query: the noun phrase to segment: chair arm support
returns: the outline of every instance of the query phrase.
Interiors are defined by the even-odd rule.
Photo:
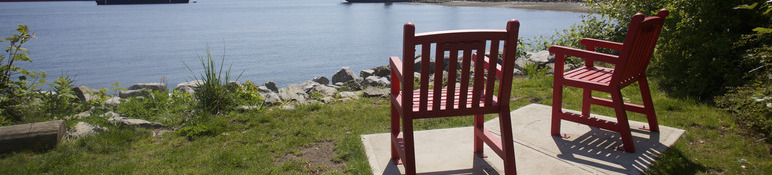
[[[502,66],[500,64],[496,63],[493,64],[496,64],[496,76],[498,79],[502,79],[503,74],[502,70]],[[487,68],[491,62],[489,57],[484,55],[483,66]],[[475,55],[472,57],[476,57],[476,53]],[[473,61],[477,59],[472,59]],[[496,61],[497,63],[497,60]]]
[[[401,81],[403,79],[402,62],[399,57],[393,56],[391,57],[390,58],[390,65],[392,73],[392,75],[396,75],[397,76],[392,76],[392,82],[396,81],[397,82]]]
[[[598,47],[605,48],[615,50],[621,50],[623,45],[622,43],[615,42],[602,40],[590,38],[585,38],[580,41],[581,45],[584,45],[587,49],[588,50],[596,50],[593,48]]]
[[[598,52],[590,51],[561,46],[552,46],[549,48],[549,52],[556,55],[556,63],[560,62],[562,64],[565,60],[564,56],[572,56],[595,61],[607,62],[608,63],[615,64],[619,61],[618,56]]]

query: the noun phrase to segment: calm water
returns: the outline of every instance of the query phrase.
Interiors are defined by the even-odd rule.
[[[226,65],[231,64],[233,72],[245,71],[240,80],[249,80],[261,84],[266,81],[274,81],[281,86],[305,81],[317,76],[330,76],[342,67],[347,66],[356,71],[386,64],[388,56],[401,54],[402,25],[407,22],[415,22],[417,32],[458,29],[504,29],[507,20],[513,18],[521,20],[520,36],[527,38],[542,35],[550,35],[580,21],[581,13],[496,8],[456,7],[399,3],[389,5],[379,4],[345,4],[338,0],[198,0],[198,3],[183,4],[98,6],[92,1],[56,2],[0,2],[0,36],[7,37],[15,33],[16,25],[27,24],[39,37],[26,45],[35,64],[25,65],[27,69],[48,72],[49,78],[66,75],[76,78],[76,84],[94,88],[107,87],[118,80],[123,87],[142,82],[160,82],[163,78],[172,87],[178,83],[192,80],[192,74],[183,63],[190,65],[198,75],[201,67],[197,55],[204,55],[207,45],[218,60],[225,54]],[[8,45],[4,41],[2,49]]]

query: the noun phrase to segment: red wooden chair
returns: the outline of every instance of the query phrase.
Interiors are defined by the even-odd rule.
[[[399,57],[390,57],[390,64],[392,73],[391,92],[391,157],[395,164],[400,160],[404,165],[406,174],[416,174],[416,168],[413,129],[413,119],[474,115],[474,152],[483,157],[483,143],[488,144],[504,161],[506,174],[515,174],[515,161],[509,103],[519,25],[518,21],[513,19],[508,22],[505,30],[469,30],[449,31],[415,34],[415,26],[411,23],[404,24],[403,56],[407,64],[403,64]],[[498,113],[502,131],[500,140],[483,127],[483,114]],[[420,47],[421,62],[420,67],[420,77],[415,77],[413,72],[416,47]],[[490,49],[490,55],[498,56],[499,50],[503,51],[503,66],[498,64],[496,58],[491,61],[486,55],[486,49]],[[430,72],[430,61],[432,57],[439,58],[436,62],[434,72]],[[447,64],[448,72],[446,83],[442,80],[445,64]],[[414,89],[414,80],[419,81],[418,89]],[[430,87],[429,76],[436,77]],[[447,63],[442,60],[446,54],[449,57]],[[403,132],[399,132],[401,119]],[[498,84],[498,93],[494,87]]]
[[[577,49],[560,46],[553,46],[548,50],[556,56],[553,97],[551,135],[560,136],[560,126],[561,120],[567,120],[613,131],[620,133],[623,143],[623,147],[626,152],[635,152],[635,149],[627,117],[626,111],[641,113],[646,115],[651,131],[658,131],[658,125],[646,77],[646,71],[665,18],[668,14],[668,9],[662,9],[656,16],[646,17],[640,13],[633,16],[624,43],[620,43],[586,38],[581,40],[581,44],[586,46],[586,50]],[[562,111],[562,89],[564,85],[583,88],[582,115]],[[635,82],[639,82],[643,102],[643,106],[624,102],[621,93],[621,89]],[[615,108],[617,122],[601,120],[590,116],[590,108],[592,104]],[[585,66],[565,73],[563,69],[565,56],[572,56],[585,59]],[[619,56],[595,52],[596,47],[621,51]],[[611,100],[591,96],[592,91],[598,91],[611,93]],[[610,68],[594,66],[594,60],[613,64],[615,68]]]

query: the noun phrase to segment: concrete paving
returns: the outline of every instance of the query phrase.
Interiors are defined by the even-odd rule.
[[[614,132],[566,121],[562,122],[562,132],[570,136],[570,139],[550,136],[551,106],[532,104],[511,112],[514,136],[517,173],[522,174],[640,174],[648,168],[657,158],[661,153],[674,144],[685,131],[683,130],[664,126],[660,126],[660,132],[651,132],[637,128],[647,124],[642,122],[630,121],[636,148],[636,153],[631,153],[615,150],[622,145],[619,134]],[[485,158],[480,158],[473,153],[473,131],[472,127],[453,128],[419,131],[415,132],[417,170],[419,174],[498,174],[503,171],[503,162],[487,145],[485,151],[491,157]],[[390,160],[390,146],[389,133],[361,135],[373,174],[400,174],[405,171],[403,166],[392,164]],[[495,135],[500,135],[498,118],[486,121],[485,126]],[[616,121],[611,117],[592,115],[596,117]]]

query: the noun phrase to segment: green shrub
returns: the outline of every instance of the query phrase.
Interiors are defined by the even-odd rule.
[[[54,83],[50,84],[51,90],[46,94],[42,98],[44,103],[42,112],[45,112],[45,115],[51,118],[56,119],[64,118],[63,117],[74,114],[82,110],[83,106],[79,101],[78,97],[73,93],[74,81],[68,76],[63,77],[59,77]]]
[[[738,124],[745,126],[754,132],[760,133],[763,136],[769,136],[772,131],[772,82],[768,79],[765,81],[759,81],[755,83],[751,83],[745,86],[734,88],[724,95],[715,99],[717,106],[732,114],[735,118]]]
[[[192,103],[194,102],[191,96],[184,92],[177,91],[170,93],[167,91],[153,91],[149,97],[136,97],[123,100],[122,104],[116,108],[117,112],[130,117],[148,120],[158,122],[168,126],[180,125],[184,120],[183,116],[190,112]]]
[[[248,80],[242,86],[237,89],[236,90],[237,102],[239,105],[256,106],[260,106],[263,104],[264,98],[260,95],[258,86],[256,85],[252,82]]]
[[[208,47],[206,48],[206,57],[202,56],[198,56],[204,71],[200,76],[194,76],[196,80],[199,80],[203,82],[199,91],[195,93],[195,96],[198,101],[198,105],[199,109],[215,114],[219,113],[219,112],[233,109],[237,103],[236,100],[236,93],[230,92],[226,86],[231,77],[230,68],[224,72],[223,71],[225,56],[223,55],[219,68],[214,61]],[[236,81],[240,78],[241,74],[235,79]],[[186,65],[191,72],[193,72],[191,68]]]

